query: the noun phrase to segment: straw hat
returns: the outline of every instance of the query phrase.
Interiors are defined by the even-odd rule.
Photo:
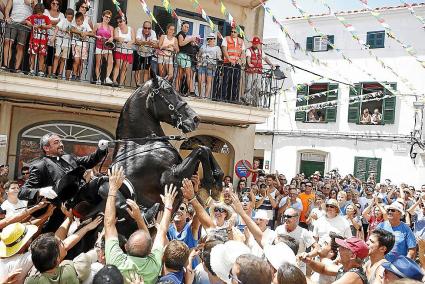
[[[26,225],[19,223],[14,223],[5,227],[1,233],[0,248],[0,257],[9,257],[15,255],[32,237],[38,230],[38,227],[34,225]]]
[[[215,208],[223,208],[227,213],[225,219],[226,221],[230,219],[234,211],[233,210],[231,207],[222,202],[218,202],[220,203],[215,203],[211,206],[210,213],[211,215],[215,213],[214,212]]]

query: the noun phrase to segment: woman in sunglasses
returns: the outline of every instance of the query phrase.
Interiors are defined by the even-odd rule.
[[[76,4],[76,12],[81,12],[84,16],[84,24],[88,24],[91,28],[92,30],[94,27],[93,23],[90,18],[90,17],[87,12],[88,11],[90,10],[90,6],[89,1],[85,0],[79,0]]]
[[[110,75],[112,71],[113,66],[113,62],[112,49],[108,46],[113,43],[113,34],[114,30],[112,26],[109,24],[113,13],[109,10],[105,10],[102,14],[102,22],[96,24],[93,31],[96,36],[95,62],[95,68],[96,84],[99,85],[101,84],[100,74],[101,62],[103,58],[107,63],[107,67],[105,80],[105,84],[112,84],[112,80],[110,79]]]
[[[52,74],[52,69],[55,52],[55,47],[54,49],[55,44],[53,35],[57,24],[61,21],[65,21],[65,16],[60,10],[61,4],[61,0],[49,0],[44,2],[46,7],[44,14],[49,17],[51,23],[51,27],[48,31],[47,58],[46,56],[47,72],[49,76]]]
[[[135,32],[131,27],[127,25],[125,18],[118,15],[115,17],[118,25],[114,31],[114,38],[116,42],[116,48],[114,54],[115,64],[113,70],[113,83],[112,85],[117,87],[124,84],[125,79],[128,65],[133,63],[133,51],[132,47],[135,40]],[[117,80],[119,75],[119,83]]]

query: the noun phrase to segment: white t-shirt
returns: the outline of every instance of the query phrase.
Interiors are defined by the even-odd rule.
[[[17,254],[13,256],[6,258],[4,258],[0,259],[0,279],[4,279],[8,274],[13,272],[14,271],[19,268],[22,268],[22,272],[19,274],[17,283],[19,284],[23,284],[26,277],[28,273],[33,265],[30,252],[28,252],[24,254]]]
[[[58,30],[59,29],[57,34],[56,43],[57,46],[65,47],[69,47],[70,33],[71,27],[73,26],[72,22],[70,22],[65,18],[65,19],[60,21],[57,25]]]
[[[312,214],[316,214],[317,218],[316,220],[312,219],[311,220],[311,225],[314,227],[317,222],[317,220],[325,215],[325,210],[320,210],[320,209],[316,207],[314,208],[313,208],[309,214],[311,216]]]
[[[12,3],[12,8],[10,14],[10,18],[15,22],[24,23],[26,19],[27,18],[33,14],[33,10],[31,6],[26,4],[24,0],[13,0]]]
[[[264,256],[264,252],[260,245],[259,245],[255,239],[251,234],[248,240],[247,246],[251,249],[251,253],[259,257],[263,258]],[[276,235],[275,231],[272,230],[268,228],[266,228],[266,229],[263,233],[263,237],[261,241],[263,247],[268,244],[272,244],[274,240]]]
[[[6,211],[6,217],[12,216],[16,215],[25,210],[27,205],[27,201],[21,200],[18,199],[18,202],[15,204],[11,203],[10,201],[6,200],[2,203],[1,208]]]
[[[85,47],[87,44],[88,38],[83,39],[77,34],[73,34],[72,44],[78,46],[83,46],[83,41]],[[91,32],[92,30],[89,24],[85,23],[85,21],[82,25],[78,26],[74,21],[71,26],[81,32]]]
[[[60,12],[58,17],[54,17],[50,15],[50,13],[46,8],[43,14],[47,16],[52,21],[58,21],[58,23],[66,19],[65,18],[64,13]],[[50,40],[54,33],[55,27],[53,24],[52,26],[48,31],[48,35],[49,43],[50,45]]]
[[[136,38],[137,40],[146,41],[157,41],[157,36],[154,30],[152,29],[148,37],[145,37],[143,34],[143,27],[142,27],[138,29],[136,33]],[[142,46],[134,45],[134,49],[139,51],[139,54],[143,57],[147,57],[152,56],[155,50],[154,48],[147,46]]]
[[[318,219],[314,227],[313,232],[313,236],[319,238],[319,245],[325,238],[329,238],[329,232],[333,232],[338,234],[345,238],[352,237],[350,226],[346,218],[340,215],[338,215],[330,220],[325,214],[324,216]]]
[[[279,225],[275,230],[276,234],[279,235],[287,235],[291,237],[292,237],[299,242],[299,245],[298,254],[305,252],[307,248],[311,247],[315,242],[312,232],[305,229],[299,226],[297,226],[295,230],[291,232],[288,233],[284,224],[283,225]],[[303,261],[298,263],[300,269],[302,270],[305,275],[306,272],[306,265]]]

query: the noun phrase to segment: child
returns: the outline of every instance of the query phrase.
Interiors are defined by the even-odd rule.
[[[44,65],[45,57],[47,50],[47,43],[48,39],[47,34],[47,30],[51,28],[51,25],[49,17],[43,14],[45,9],[43,5],[39,3],[34,6],[33,15],[29,16],[26,20],[27,25],[33,28],[31,35],[29,47],[30,61],[30,75],[35,75],[35,61],[37,54],[38,56],[39,76],[44,76]]]
[[[72,50],[74,59],[72,80],[79,80],[81,71],[82,64],[82,60],[87,60],[88,56],[88,47],[87,36],[95,36],[92,31],[91,27],[86,23],[84,23],[84,15],[80,12],[75,13],[75,22],[70,30],[73,34],[72,45]]]
[[[52,72],[56,77],[56,73],[58,66],[59,62],[59,76],[62,75],[63,71],[64,64],[69,55],[70,45],[70,35],[72,24],[74,17],[74,9],[68,8],[65,13],[65,19],[60,21],[56,26],[53,37],[52,41],[55,42],[56,41],[56,49]],[[56,40],[56,35],[60,35],[59,36],[58,40]]]

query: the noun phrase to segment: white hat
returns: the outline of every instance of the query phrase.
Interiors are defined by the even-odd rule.
[[[230,240],[223,244],[219,244],[213,247],[211,251],[210,257],[210,261],[211,267],[214,273],[223,281],[227,283],[231,283],[231,279],[227,278],[231,269],[237,258],[241,255],[250,253],[250,249],[243,243],[238,241]]]
[[[207,39],[213,38],[214,40],[216,37],[214,33],[210,33],[207,37]]]
[[[266,210],[260,209],[261,210],[257,210],[253,218],[253,219],[257,219],[270,220],[269,216],[268,215]]]
[[[404,211],[404,207],[400,202],[396,201],[391,204],[386,206],[385,207],[386,210],[391,209],[392,209],[396,210],[399,211],[403,216],[405,212]]]
[[[283,243],[279,243],[275,245],[268,245],[264,246],[264,253],[267,259],[272,265],[277,271],[282,264],[286,263],[289,263],[294,265],[297,266],[296,256],[295,255],[291,248],[287,245]]]

